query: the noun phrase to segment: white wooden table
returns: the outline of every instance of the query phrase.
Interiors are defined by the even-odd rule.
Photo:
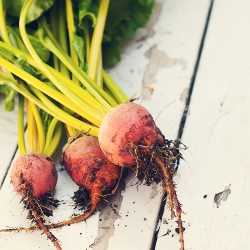
[[[153,15],[146,28],[142,29],[124,48],[121,63],[109,72],[112,76],[130,96],[141,96],[140,101],[152,114],[166,137],[176,140],[184,110],[188,111],[182,134],[182,142],[189,148],[182,153],[186,161],[182,161],[174,180],[177,184],[177,192],[185,212],[183,216],[185,231],[185,243],[186,249],[198,250],[203,249],[225,249],[229,250],[242,249],[250,249],[250,214],[248,210],[250,206],[250,159],[248,147],[250,136],[250,0],[244,0],[174,0],[157,0]],[[119,216],[107,205],[84,222],[52,231],[60,241],[64,250],[81,250],[85,249],[102,250],[114,250],[179,249],[178,235],[175,230],[176,222],[171,220],[167,205],[161,216],[161,204],[163,196],[161,187],[154,185],[150,187],[143,185],[138,186],[131,173],[122,182],[116,194],[109,201],[116,209]],[[0,228],[30,225],[20,203],[20,198],[14,193],[10,180],[8,169],[16,152],[17,143],[16,112],[6,113],[1,107],[0,112]],[[41,232],[0,233],[0,250],[19,249],[55,249]],[[53,218],[54,222],[66,219],[73,213],[74,208],[70,204],[70,197],[77,188],[58,163],[59,179],[55,196],[68,202],[56,210]],[[188,107],[186,107],[187,100],[191,100]],[[154,90],[152,95],[149,88]]]

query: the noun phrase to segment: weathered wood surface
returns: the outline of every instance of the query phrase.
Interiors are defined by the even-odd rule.
[[[248,149],[250,134],[250,76],[249,72],[250,66],[250,34],[247,28],[250,22],[250,2],[246,0],[241,1],[229,0],[214,1],[214,4],[200,63],[192,95],[190,107],[182,140],[189,148],[184,153],[185,163],[180,164],[177,180],[180,199],[183,204],[183,210],[187,213],[184,217],[186,232],[185,230],[186,249],[225,249],[229,250],[250,248],[249,238],[250,232],[250,216],[248,212],[250,204],[250,185],[249,174],[250,160]],[[158,238],[156,249],[163,249],[168,245],[173,250],[171,236],[172,232],[168,236]],[[169,229],[174,230],[166,223],[161,229],[159,235],[163,235]],[[162,217],[168,219],[168,213]]]
[[[183,152],[185,160],[181,162],[175,180],[179,197],[185,211],[184,220],[186,249],[249,249],[249,218],[247,211],[249,205],[249,159],[247,152],[250,122],[250,93],[249,88],[250,76],[249,72],[250,64],[250,36],[248,30],[250,19],[250,2],[246,0],[217,0],[214,4],[197,73],[186,123],[184,129],[182,140],[189,148]],[[131,96],[135,95],[140,98],[139,102],[149,109],[167,138],[176,139],[194,71],[210,5],[210,0],[158,0],[152,17],[146,28],[142,30],[125,46],[121,63],[109,72],[113,77],[125,90]],[[163,194],[160,186],[151,186],[139,185],[129,172],[114,196],[108,200],[115,208],[117,215],[108,204],[85,222],[52,231],[60,240],[63,249],[93,249],[97,250],[130,249],[179,249],[178,235],[175,231],[176,223],[170,220],[169,208],[166,206],[159,224],[158,220]],[[0,190],[0,228],[30,225],[20,203],[20,198],[14,193],[8,174]],[[1,160],[0,180],[3,180],[16,148],[16,113],[8,114],[1,110],[0,137],[0,152]],[[41,232],[29,232],[25,233],[0,233],[0,249],[53,249],[52,245]],[[75,211],[69,198],[77,188],[58,163],[59,179],[56,191],[56,197],[65,200],[66,204],[60,206],[51,220],[55,222],[69,218]],[[214,204],[214,196],[221,192],[221,196],[217,195],[221,202]],[[153,239],[157,228],[158,237]]]
[[[3,105],[3,99],[1,96],[0,101],[0,118],[1,116],[0,123],[0,175],[0,185],[1,185],[5,176],[9,166],[15,154],[15,151],[17,147],[17,123],[16,125],[17,118],[17,114],[16,110],[12,112],[8,112],[4,111],[2,107]]]

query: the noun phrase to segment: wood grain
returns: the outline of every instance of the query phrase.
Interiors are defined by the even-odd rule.
[[[186,162],[180,165],[177,180],[180,199],[183,203],[183,208],[186,213],[184,220],[186,249],[225,249],[229,250],[238,249],[249,249],[250,216],[247,211],[250,204],[249,199],[249,172],[250,160],[248,150],[248,143],[250,136],[250,93],[249,88],[250,76],[249,72],[250,64],[250,36],[246,26],[250,21],[250,1],[215,1],[213,8],[206,39],[192,96],[189,114],[183,136],[183,141],[188,147],[184,154]],[[164,245],[174,249],[171,237],[174,228],[165,223],[161,228],[160,234],[162,235],[171,229],[170,235],[158,238],[156,249],[164,249]],[[163,218],[168,218],[167,212]]]

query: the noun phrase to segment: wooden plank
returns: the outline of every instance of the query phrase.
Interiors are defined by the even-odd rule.
[[[153,115],[157,121],[157,124],[166,136],[171,139],[176,138],[181,117],[184,107],[187,93],[195,64],[209,6],[210,1],[191,1],[169,0],[167,1],[158,1],[154,15],[148,28],[141,31],[131,42],[125,50],[121,63],[112,73],[113,77],[119,82],[126,86],[127,92],[132,95],[136,90],[136,96],[141,97],[140,101]],[[122,194],[122,202],[119,211],[120,217],[115,222],[115,230],[112,237],[109,241],[109,249],[117,249],[117,245],[121,249],[150,249],[157,222],[160,205],[162,198],[162,189],[158,186],[146,187],[142,185],[138,187],[132,182],[125,190]],[[147,87],[150,87],[154,89],[153,95],[149,95]],[[96,249],[104,244],[106,239],[104,237]],[[125,182],[128,183],[131,179],[130,175]],[[175,237],[178,247],[179,248],[178,238]],[[136,85],[130,86],[134,81]]]
[[[0,115],[1,119],[0,124],[0,160],[1,158],[0,165],[0,188],[8,168],[17,146],[17,114],[16,110],[11,112],[6,112],[3,108],[3,100],[1,97],[0,106]]]
[[[146,28],[141,30],[135,38],[130,41],[124,49],[122,61],[119,65],[110,71],[115,80],[124,88],[129,95],[135,95],[142,98],[138,101],[146,106],[157,120],[157,124],[168,138],[172,139],[176,138],[179,124],[185,103],[185,99],[192,75],[210,1],[191,0],[187,2],[183,0],[158,0],[151,21]],[[154,185],[150,187],[139,185],[130,172],[122,183],[115,196],[109,200],[119,215],[115,214],[112,208],[107,205],[85,222],[52,231],[60,241],[64,249],[115,249],[149,249],[156,227],[159,209],[163,194],[160,186]],[[6,204],[1,209],[0,228],[8,226],[12,227],[19,226],[28,226],[29,222],[25,219],[26,215],[19,203],[20,198],[14,193],[9,181],[8,175],[0,194],[0,202]],[[52,245],[40,231],[30,233],[0,234],[0,241],[1,249],[11,249],[17,247],[21,249],[53,249]],[[58,164],[59,178],[56,194],[56,198],[65,200],[67,204],[62,204],[51,219],[53,221],[60,221],[69,217],[75,211],[71,205],[70,197],[77,188]],[[151,96],[149,89],[155,89]]]
[[[248,211],[250,204],[250,179],[249,170],[250,160],[248,150],[248,146],[250,135],[250,76],[249,72],[250,64],[250,34],[247,27],[250,22],[250,2],[246,0],[239,1],[233,0],[215,1],[197,77],[192,96],[190,109],[183,135],[183,141],[189,148],[184,153],[186,163],[182,163],[176,179],[181,200],[183,204],[183,209],[186,213],[184,220],[186,249],[225,249],[229,250],[250,248],[249,238],[250,232],[250,218]],[[177,249],[171,237],[174,230],[172,225],[162,223],[156,249],[163,249],[166,245],[171,249]],[[172,230],[169,235],[163,236],[168,230]],[[165,214],[162,218],[168,218],[169,214]]]

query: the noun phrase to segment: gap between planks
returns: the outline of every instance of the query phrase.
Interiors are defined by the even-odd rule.
[[[183,113],[180,122],[177,137],[177,145],[180,145],[181,143],[182,136],[186,121],[189,110],[190,102],[191,100],[197,74],[202,53],[207,33],[210,20],[214,3],[214,0],[211,0],[206,19],[203,32],[201,39],[200,44],[197,55],[197,57],[194,68],[193,73],[190,84],[188,94],[186,99],[186,103],[184,107]],[[163,199],[160,208],[158,216],[158,222],[156,225],[155,232],[150,250],[154,250],[156,246],[158,236],[160,229],[160,223],[162,220],[163,215],[166,205],[167,199]],[[184,236],[184,241],[185,239],[185,234]]]

